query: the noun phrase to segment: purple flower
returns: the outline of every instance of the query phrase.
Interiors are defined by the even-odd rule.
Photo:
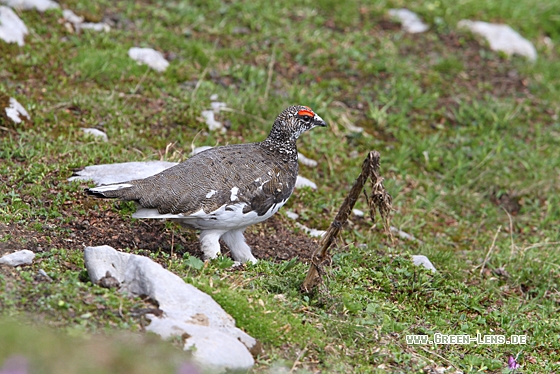
[[[5,360],[4,365],[0,369],[0,374],[28,374],[28,370],[29,364],[27,358],[21,355],[12,355]]]
[[[196,366],[192,364],[187,362],[183,362],[179,368],[177,369],[176,374],[201,374],[201,373]]]
[[[520,366],[516,361],[516,360],[513,356],[509,356],[508,361],[508,368],[514,370],[518,369]]]

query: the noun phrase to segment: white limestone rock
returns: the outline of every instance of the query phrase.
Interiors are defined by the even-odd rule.
[[[16,43],[20,46],[24,46],[24,37],[28,34],[28,30],[25,24],[11,8],[4,6],[0,6],[0,39],[1,39],[8,43]]]
[[[435,267],[427,257],[423,255],[414,255],[412,256],[413,262],[414,264],[418,266],[423,266],[434,273],[438,271],[436,269]]]
[[[254,360],[246,346],[235,337],[231,335],[214,328],[196,324],[198,322],[186,322],[164,318],[152,317],[150,325],[145,329],[159,335],[165,339],[174,336],[186,334],[190,337],[185,340],[184,350],[193,350],[193,361],[212,373],[220,373],[227,370],[232,371],[245,371],[251,368],[254,364]]]
[[[312,181],[302,176],[299,176],[298,174],[297,179],[295,184],[295,188],[298,188],[309,187],[314,190],[317,189],[317,184]]]
[[[85,263],[92,282],[98,281],[108,273],[122,284],[122,290],[137,295],[144,295],[156,301],[163,313],[160,317],[150,314],[146,315],[151,322],[146,329],[159,335],[164,339],[173,336],[186,336],[184,350],[192,350],[193,359],[204,368],[213,372],[221,372],[227,370],[249,370],[254,364],[254,360],[249,350],[255,348],[257,344],[256,340],[236,327],[234,319],[228,314],[209,296],[162,267],[147,257],[119,252],[108,246],[85,248]]]
[[[0,0],[0,2],[10,7],[25,10],[37,9],[40,12],[44,12],[49,9],[55,9],[59,8],[59,4],[57,2],[50,0]]]
[[[10,98],[8,107],[4,108],[6,115],[9,118],[16,124],[23,122],[25,120],[30,120],[30,116],[24,107],[14,98]]]
[[[87,271],[92,283],[96,284],[108,274],[116,279],[121,283],[124,281],[124,276],[123,269],[125,269],[130,256],[130,254],[117,251],[111,247],[106,245],[101,246],[91,247],[86,247],[84,251],[84,260]]]
[[[82,128],[83,133],[87,135],[91,135],[102,140],[106,142],[108,141],[108,138],[105,132],[102,131],[95,128]]]
[[[72,181],[76,180],[83,181],[91,180],[97,185],[119,183],[137,179],[142,179],[158,173],[177,164],[173,162],[157,161],[147,161],[145,162],[133,162],[96,165],[88,166],[82,170],[74,173],[75,175],[69,178],[68,181]]]
[[[399,9],[389,9],[389,15],[399,20],[404,30],[409,33],[421,33],[427,31],[429,28],[429,26],[423,23],[421,19],[417,15],[417,14],[405,8]]]
[[[31,264],[35,256],[35,253],[29,250],[20,250],[0,257],[0,264],[4,264],[15,267],[21,265]]]
[[[159,72],[165,71],[169,65],[169,63],[164,57],[162,53],[151,48],[145,48],[131,47],[128,52],[129,57],[141,64],[146,64],[151,68]]]
[[[527,57],[529,60],[534,61],[537,59],[537,53],[533,44],[518,33],[509,26],[504,24],[495,24],[479,21],[461,20],[458,24],[458,28],[467,28],[472,32],[485,38],[488,42],[491,49],[495,51],[500,51],[510,55],[516,54]]]

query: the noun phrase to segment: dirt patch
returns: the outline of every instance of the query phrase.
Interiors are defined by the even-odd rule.
[[[47,251],[54,248],[62,248],[82,250],[86,246],[108,245],[120,250],[131,249],[136,253],[144,255],[159,251],[168,253],[172,251],[180,257],[187,253],[202,258],[196,230],[189,230],[161,220],[136,220],[119,212],[121,206],[119,202],[94,199],[77,192],[71,195],[74,200],[65,205],[61,213],[66,217],[72,217],[69,223],[54,219],[45,221],[41,220],[27,224],[0,224],[0,254],[25,249],[37,252]],[[283,217],[278,215],[263,223],[249,227],[245,235],[254,255],[259,259],[265,259],[273,261],[282,261],[297,257],[303,260],[308,260],[317,245],[317,241],[303,233],[293,231],[293,225]],[[222,253],[229,256],[229,250],[222,243]],[[84,215],[80,213],[82,205],[86,207]]]
[[[433,69],[449,77],[446,88],[440,91],[456,93],[466,91],[470,96],[482,99],[484,95],[490,95],[498,97],[529,96],[528,78],[523,76],[516,68],[514,58],[500,58],[496,52],[491,51],[472,36],[466,33],[452,31],[448,33],[438,33],[436,38],[429,34],[416,34],[406,35],[410,43],[401,43],[399,53],[404,58],[422,59],[425,70]]]

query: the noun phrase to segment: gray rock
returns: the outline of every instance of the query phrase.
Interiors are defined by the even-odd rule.
[[[501,51],[509,55],[517,54],[528,58],[529,60],[534,61],[537,59],[537,53],[533,44],[511,28],[510,26],[502,24],[493,24],[479,21],[461,20],[458,24],[458,28],[467,28],[472,32],[485,38],[488,42],[491,49],[495,51]]]
[[[59,4],[54,1],[50,0],[0,0],[0,2],[13,8],[21,9],[26,10],[36,9],[40,12],[44,12],[49,9],[55,9],[59,8]]]
[[[84,251],[84,260],[87,271],[92,283],[98,284],[101,279],[106,277],[107,273],[116,279],[121,283],[124,281],[124,270],[131,255],[127,253],[120,252],[107,245],[92,247],[86,247]]]
[[[45,269],[39,269],[38,272],[38,276],[45,279],[46,281],[51,282],[54,280],[43,270]]]
[[[35,253],[29,250],[21,250],[10,254],[5,255],[0,258],[0,264],[4,264],[15,267],[20,265],[31,264],[35,256]]]
[[[414,255],[412,256],[413,262],[414,264],[418,266],[423,266],[427,269],[432,271],[433,273],[437,272],[436,268],[435,267],[427,257],[423,255]]]
[[[427,31],[429,28],[429,26],[423,23],[419,17],[413,12],[407,9],[402,8],[402,9],[389,9],[389,15],[399,20],[402,26],[403,30],[409,33],[421,33]]]
[[[249,350],[257,346],[256,340],[236,327],[234,319],[228,314],[208,295],[200,291],[193,286],[184,282],[181,278],[146,257],[118,252],[107,245],[99,247],[89,247],[85,249],[85,263],[90,277],[95,284],[108,273],[120,281],[122,290],[137,295],[145,295],[156,301],[164,314],[159,317],[152,314],[147,315],[151,322],[146,329],[166,338],[173,336],[182,336],[185,340],[184,350],[193,349],[193,359],[203,367],[214,372],[226,370],[249,370],[255,363]]]
[[[159,72],[165,71],[169,65],[169,62],[164,58],[163,54],[151,48],[143,48],[131,47],[128,52],[129,57],[133,59],[139,63],[148,65],[151,68]]]
[[[83,181],[91,180],[98,185],[124,182],[136,179],[142,179],[158,173],[177,164],[173,162],[157,161],[147,161],[143,162],[133,162],[110,164],[106,164],[89,166],[80,171],[76,172],[74,176],[71,177],[67,180],[72,181],[76,180]]]
[[[24,46],[24,37],[28,34],[28,30],[24,23],[12,9],[8,7],[4,6],[0,6],[0,38],[6,42],[11,43],[16,43],[20,46]]]

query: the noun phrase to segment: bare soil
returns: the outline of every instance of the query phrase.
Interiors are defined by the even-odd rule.
[[[197,232],[183,228],[178,225],[168,224],[162,220],[136,220],[119,212],[120,202],[93,199],[78,192],[71,196],[74,200],[65,205],[62,214],[72,217],[67,223],[60,220],[41,220],[39,225],[17,223],[11,224],[0,224],[0,255],[18,250],[26,249],[35,252],[41,252],[56,248],[63,248],[81,250],[87,246],[108,245],[119,250],[131,249],[140,254],[161,251],[175,254],[181,257],[186,253],[202,258]],[[249,228],[245,236],[256,258],[274,261],[282,261],[297,257],[304,261],[310,258],[317,245],[317,241],[304,233],[295,231],[285,217],[278,214],[267,221]],[[229,256],[229,249],[222,243],[222,253]],[[85,214],[80,214],[79,206],[87,206]],[[38,231],[33,226],[41,226]]]

